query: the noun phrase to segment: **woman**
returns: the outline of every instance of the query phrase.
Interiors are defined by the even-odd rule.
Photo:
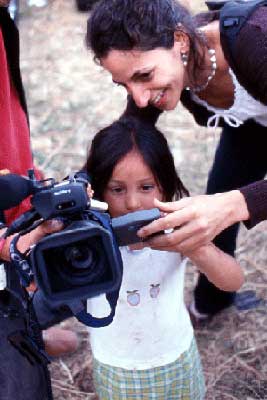
[[[161,249],[175,249],[180,251],[191,246],[197,246],[215,236],[225,228],[230,227],[215,239],[216,245],[233,256],[238,226],[234,222],[249,219],[248,208],[244,196],[248,189],[243,191],[233,190],[264,178],[267,168],[265,150],[267,142],[266,131],[267,122],[266,33],[267,7],[262,6],[255,9],[236,37],[234,58],[220,30],[218,12],[208,12],[192,18],[187,10],[181,5],[173,0],[113,0],[102,0],[96,7],[88,21],[87,44],[103,67],[111,73],[114,82],[125,87],[131,97],[126,112],[138,114],[142,117],[154,122],[161,111],[174,109],[180,99],[194,116],[197,122],[203,125],[223,127],[221,139],[217,149],[213,166],[208,179],[207,194],[231,191],[225,194],[186,200],[170,205],[154,203],[167,213],[172,212],[160,221],[155,222],[140,232],[143,236],[167,227],[180,228],[167,236],[160,236],[150,241],[151,247]],[[195,293],[197,316],[211,315],[232,304],[235,294],[219,291],[201,275]],[[265,218],[266,212],[258,214],[260,218]],[[174,211],[183,208],[181,212]]]

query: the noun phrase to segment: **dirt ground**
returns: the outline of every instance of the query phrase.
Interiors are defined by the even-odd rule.
[[[20,18],[22,71],[27,93],[32,133],[32,146],[36,162],[46,175],[60,179],[83,164],[88,146],[94,133],[118,117],[124,108],[126,95],[123,90],[112,84],[110,77],[92,61],[92,56],[86,49],[84,43],[87,15],[76,12],[74,0],[48,0],[48,4],[43,8],[29,7],[26,0],[22,0]],[[243,267],[246,274],[246,282],[241,291],[253,290],[261,301],[258,306],[242,312],[235,306],[219,315],[206,325],[196,330],[196,335],[203,363],[207,387],[206,400],[238,400],[267,399],[267,328],[266,307],[267,303],[266,240],[266,223],[262,223],[251,231],[247,231],[242,226],[237,249],[237,256]],[[167,137],[175,157],[177,167],[182,178],[192,194],[204,193],[207,176],[220,132],[198,127],[187,112],[180,107],[174,111],[166,113],[160,118],[159,125]],[[96,399],[92,383],[91,370],[91,356],[89,348],[89,339],[85,327],[72,319],[63,324],[76,331],[80,339],[80,345],[77,353],[52,361],[51,370],[55,400],[83,400]],[[190,302],[197,275],[193,266],[188,268],[186,279],[186,301]],[[193,12],[205,8],[202,1],[191,0]]]

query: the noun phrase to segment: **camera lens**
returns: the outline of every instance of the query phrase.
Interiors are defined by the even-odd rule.
[[[81,246],[79,247],[75,246],[71,246],[65,250],[65,255],[66,259],[74,269],[85,269],[93,263],[93,256],[92,251],[89,247]]]
[[[53,291],[61,287],[65,289],[70,288],[85,286],[89,284],[99,283],[106,279],[109,268],[107,268],[106,258],[103,253],[103,244],[95,237],[93,237],[89,240],[76,241],[75,243],[60,247],[62,248],[50,249],[46,254],[46,261],[49,266],[49,273],[53,274],[53,278],[51,281],[53,287]]]
[[[72,298],[78,299],[82,298],[86,299],[92,297],[96,294],[105,293],[116,285],[121,276],[118,270],[118,263],[120,260],[115,253],[116,249],[113,245],[112,241],[112,237],[109,231],[104,229],[100,224],[94,221],[80,220],[82,221],[75,221],[62,231],[50,236],[37,246],[31,255],[32,263],[35,263],[35,272],[38,279],[38,283],[48,298],[52,297],[61,301]]]

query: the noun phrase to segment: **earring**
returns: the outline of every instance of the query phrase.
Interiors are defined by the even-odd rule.
[[[186,53],[181,53],[181,59],[183,63],[184,66],[186,67],[188,63],[188,54]]]

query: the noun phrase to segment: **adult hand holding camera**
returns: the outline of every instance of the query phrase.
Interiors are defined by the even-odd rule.
[[[36,228],[27,234],[21,236],[18,242],[18,250],[23,253],[31,246],[37,243],[41,239],[48,234],[53,233],[59,231],[63,228],[63,223],[59,220],[53,219],[44,222]],[[5,241],[1,251],[0,252],[0,258],[6,261],[10,261],[9,247],[14,235],[10,235]],[[0,233],[3,235],[6,229],[2,229]]]
[[[155,206],[159,208],[165,215],[165,216],[142,228],[138,233],[139,236],[146,237],[161,231],[169,229],[175,229],[171,233],[155,236],[145,243],[154,249],[169,251],[178,251],[184,254],[210,242],[223,230],[238,221],[248,220],[249,214],[245,199],[239,190],[234,190],[229,192],[212,195],[201,195],[193,197],[184,198],[178,201],[174,202],[165,203],[155,200]]]

